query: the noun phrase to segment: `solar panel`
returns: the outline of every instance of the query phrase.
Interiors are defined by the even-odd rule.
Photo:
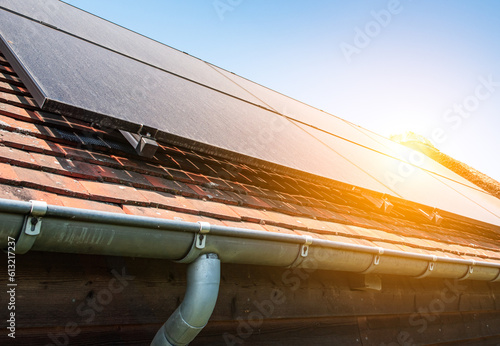
[[[487,222],[496,224],[499,219],[500,202],[496,206],[492,201],[498,199],[468,187],[436,175],[427,171],[411,166],[401,169],[401,161],[385,155],[371,151],[352,143],[302,124],[297,125],[312,135],[334,151],[344,154],[348,153],[347,160],[357,167],[361,168],[376,180],[380,182],[393,191],[392,195],[436,208],[455,213],[460,209],[460,214],[471,218],[478,217]],[[490,201],[483,197],[490,196]]]
[[[208,67],[206,62],[188,55],[182,52],[109,22],[59,1],[55,0],[44,1],[34,0],[1,0],[0,6],[19,13],[38,22],[42,22],[66,32],[111,50],[155,67],[161,70],[167,70],[172,73],[225,92],[235,96],[259,104],[258,100],[212,69]]]
[[[44,103],[48,110],[55,111],[79,105],[86,111],[75,114],[87,120],[99,121],[111,118],[119,127],[132,130],[137,129],[139,123],[147,127],[161,129],[165,132],[164,136],[174,135],[180,144],[192,145],[197,142],[296,169],[323,176],[333,172],[342,182],[355,183],[354,177],[359,177],[359,186],[384,191],[383,185],[371,180],[361,169],[353,173],[354,167],[295,126],[275,113],[218,92],[127,58],[26,19],[5,12],[0,14],[1,22],[8,24],[0,28],[3,37],[9,37],[11,47],[24,65],[36,83],[50,99]],[[312,156],[316,160],[305,169],[303,159]],[[26,36],[31,38],[29,46],[22,41]],[[21,23],[24,30],[17,30]]]
[[[426,170],[474,189],[482,191],[479,187],[475,185],[461,176],[441,165],[432,159],[419,152],[390,140],[384,137],[353,124],[350,125],[369,136],[385,147],[385,152],[389,155],[406,162],[412,163],[421,168]]]
[[[366,148],[414,165],[459,182],[473,188],[478,189],[478,187],[457,174],[447,169],[430,158],[424,159],[421,154],[412,149],[398,144],[392,141],[346,121],[342,119],[322,111],[250,81],[240,76],[231,73],[214,66],[212,67],[261,100],[272,109],[286,116],[321,130],[325,132],[338,137],[355,143]]]
[[[44,110],[69,114],[75,117],[123,130],[135,132],[142,128],[150,129],[161,140],[230,157],[244,157],[251,162],[262,164],[272,164],[332,179],[340,182],[391,195],[500,226],[500,202],[463,178],[431,160],[423,160],[418,168],[411,159],[413,151],[341,119],[264,87],[217,67],[56,0],[2,0],[0,4],[0,31],[2,50],[15,61],[14,66],[26,81],[36,100]],[[407,176],[402,176],[401,167],[413,171]]]

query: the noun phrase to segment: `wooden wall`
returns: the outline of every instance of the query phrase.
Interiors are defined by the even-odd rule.
[[[500,345],[500,284],[475,281],[460,281],[433,279],[413,279],[396,276],[381,276],[382,291],[353,290],[353,276],[346,273],[279,268],[236,265],[223,265],[221,285],[217,306],[208,325],[191,345],[406,345],[439,343],[469,345]],[[16,338],[14,345],[148,345],[156,332],[182,300],[186,283],[186,265],[160,260],[31,252],[16,256]],[[8,296],[4,288],[0,304],[3,321],[7,314]],[[0,336],[0,344],[9,344],[8,330],[3,329]],[[6,274],[7,259],[5,254],[1,271]]]

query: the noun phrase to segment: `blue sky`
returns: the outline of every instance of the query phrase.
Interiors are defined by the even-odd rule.
[[[500,1],[454,0],[327,1],[201,0],[172,1],[92,0],[68,0],[66,2],[195,56],[385,136],[410,130],[432,139],[438,149],[474,167],[500,181],[500,161],[496,152],[500,149],[500,34]]]

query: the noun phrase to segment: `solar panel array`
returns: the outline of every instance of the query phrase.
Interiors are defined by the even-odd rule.
[[[157,131],[157,138],[205,151],[270,163],[401,198],[492,224],[500,226],[500,201],[466,180],[430,159],[423,158],[414,151],[339,118],[264,87],[227,71],[56,0],[0,0],[0,31],[2,50],[15,61],[14,66],[27,81],[28,87],[41,107],[48,111],[69,113],[75,117],[134,132],[143,127]]]

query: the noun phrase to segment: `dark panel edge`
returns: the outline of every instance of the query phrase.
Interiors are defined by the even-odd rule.
[[[0,49],[16,73],[20,78],[26,87],[33,97],[37,105],[41,108],[43,108],[47,98],[43,92],[42,88],[38,85],[26,67],[22,63],[6,41],[4,37],[0,34]]]
[[[134,133],[140,131],[141,125],[129,122],[109,115],[96,112],[72,105],[64,103],[60,101],[49,98],[46,98],[44,105],[40,108],[44,111],[50,112],[88,122],[95,126],[105,130],[108,129],[120,129],[125,131],[134,132]]]

